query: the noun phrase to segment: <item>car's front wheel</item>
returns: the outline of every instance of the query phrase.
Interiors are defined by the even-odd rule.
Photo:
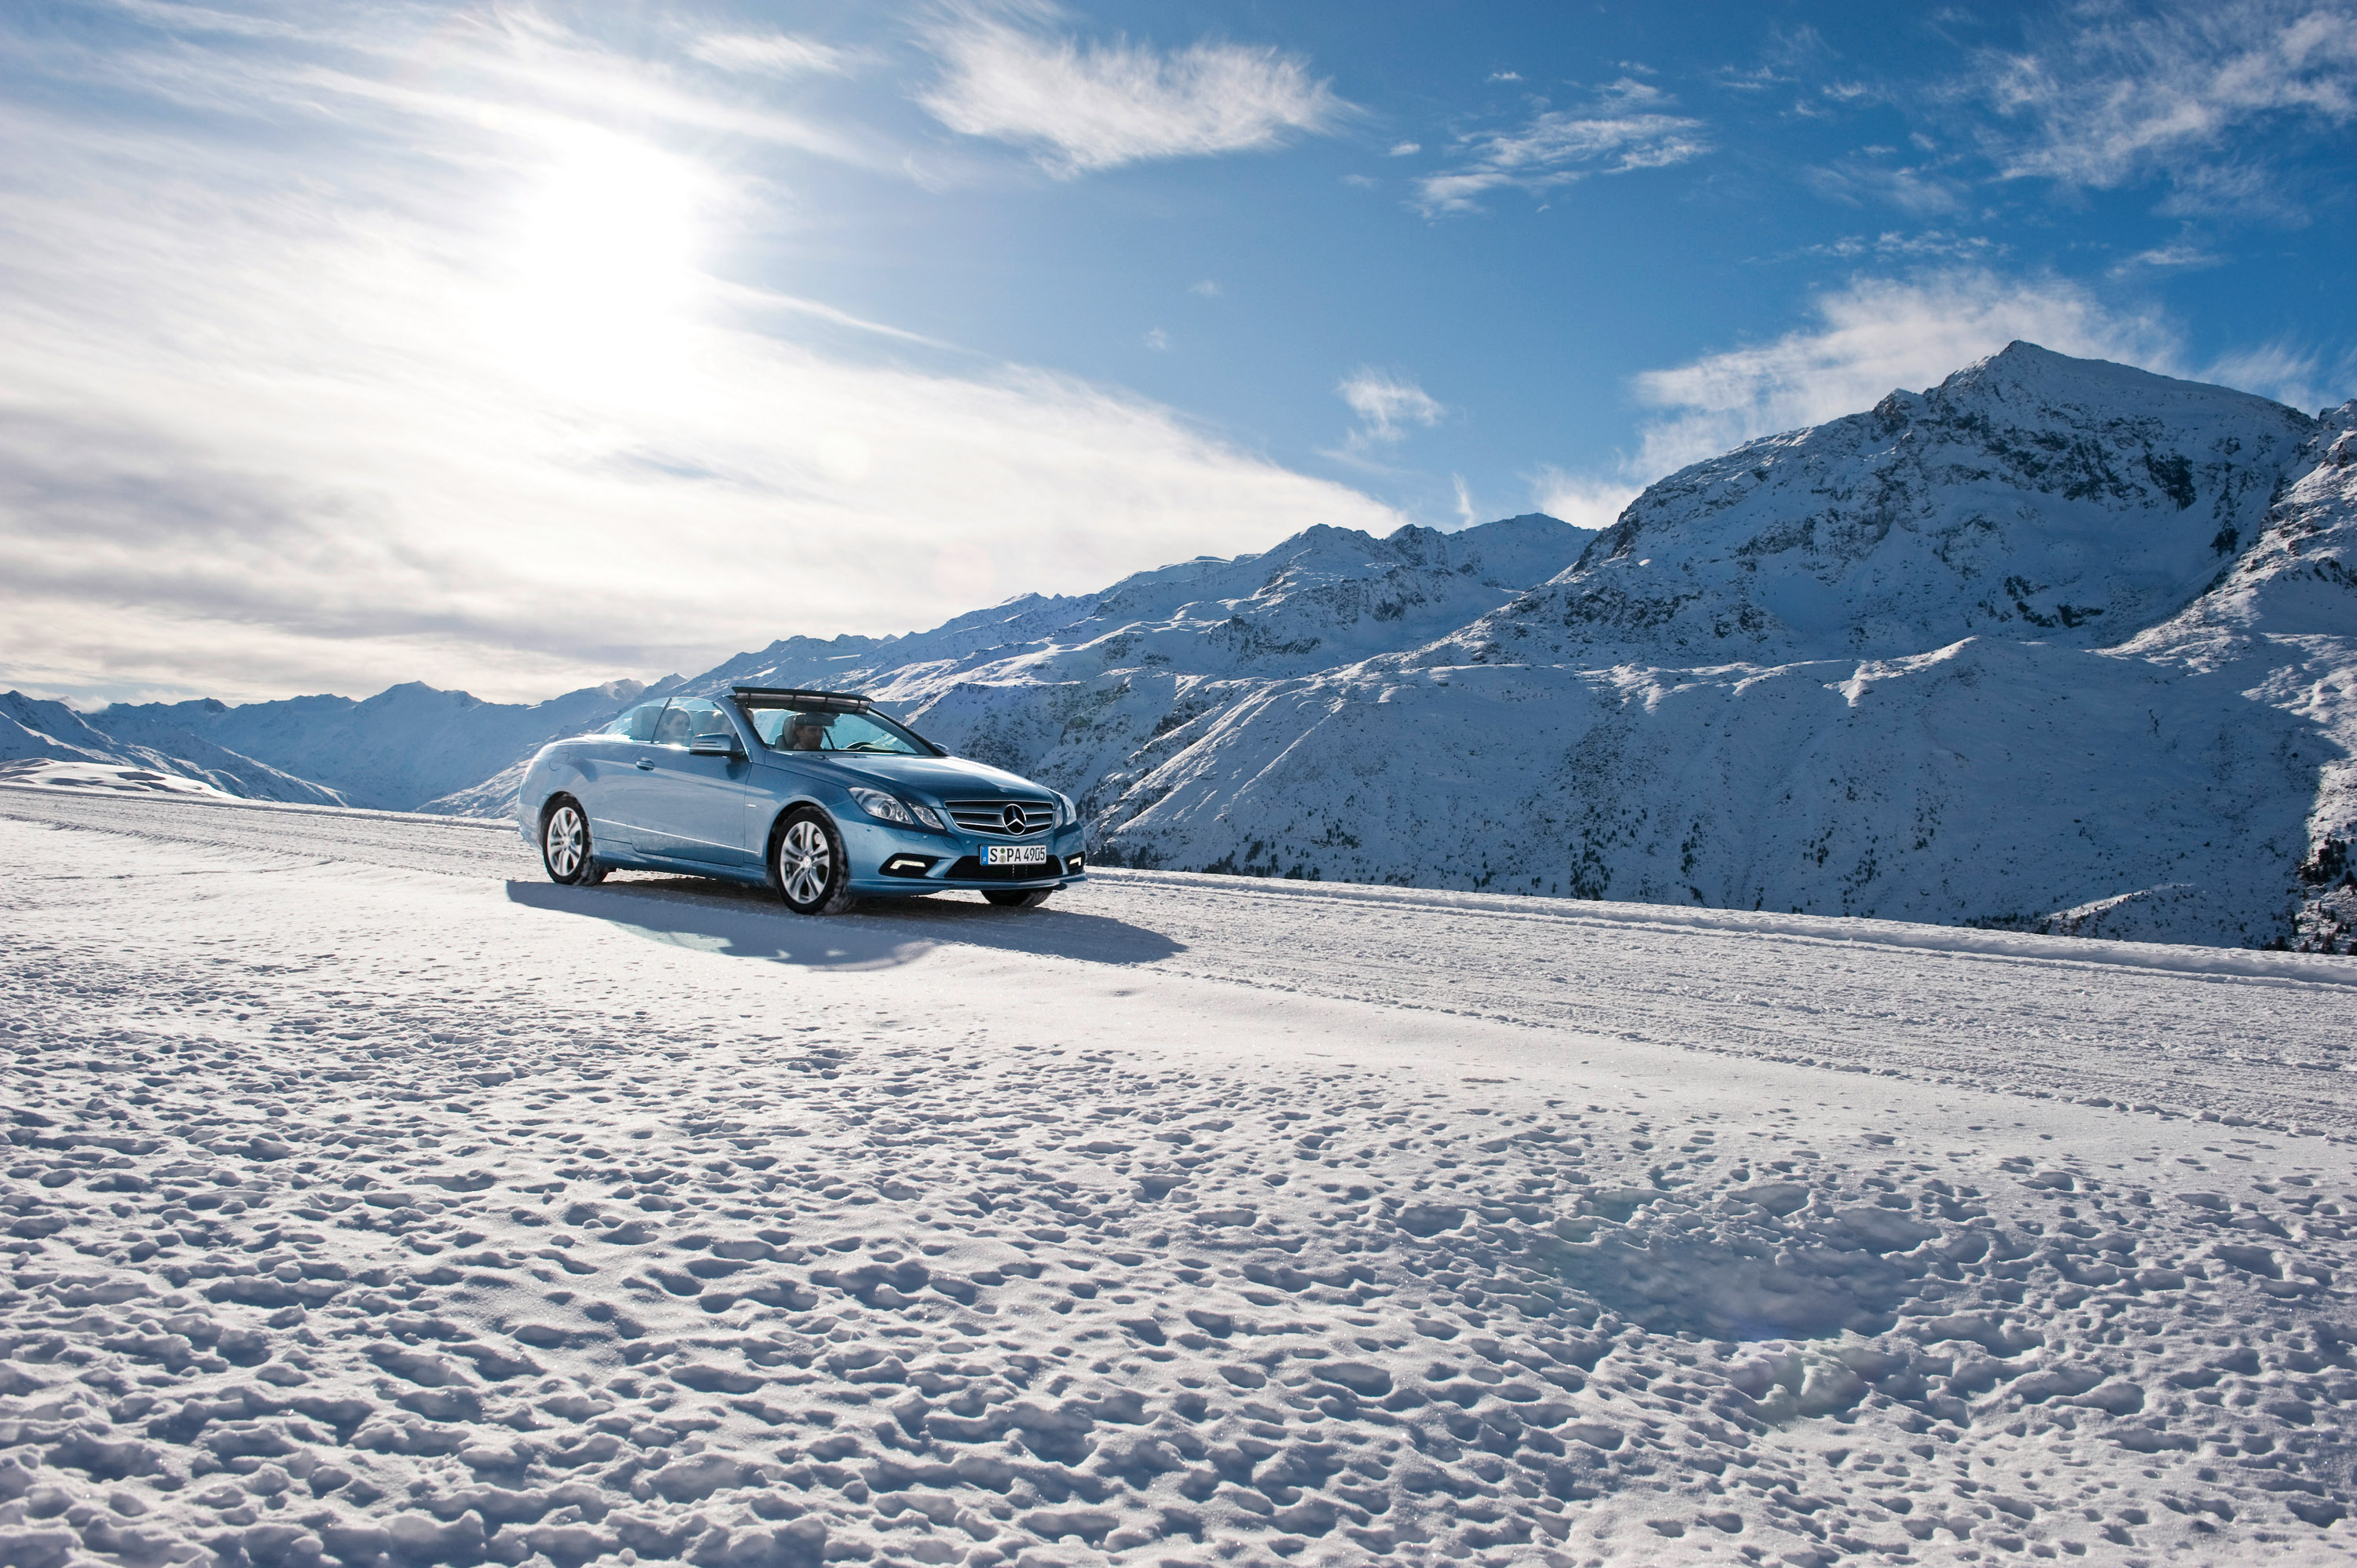
[[[842,839],[828,815],[813,806],[802,806],[788,814],[775,840],[771,867],[772,878],[786,906],[798,914],[822,916],[839,914],[850,907],[849,867]]]
[[[1025,890],[985,890],[984,896],[988,903],[996,907],[1009,908],[1033,908],[1043,905],[1053,892],[1052,887]]]
[[[545,813],[542,841],[544,867],[553,881],[566,886],[588,886],[604,880],[605,869],[595,858],[586,811],[569,797],[558,797]]]

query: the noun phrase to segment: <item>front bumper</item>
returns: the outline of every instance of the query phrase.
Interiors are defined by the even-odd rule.
[[[1083,879],[1086,873],[1085,828],[1080,824],[1019,839],[904,830],[863,818],[837,822],[852,867],[851,892],[866,896],[909,896],[937,891],[1052,888]],[[1048,863],[1040,867],[988,867],[980,864],[987,846],[1008,843],[1042,845]]]

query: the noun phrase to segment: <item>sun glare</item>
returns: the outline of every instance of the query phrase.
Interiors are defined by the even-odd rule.
[[[500,258],[507,284],[492,329],[528,376],[572,391],[644,392],[676,378],[701,274],[699,263],[707,177],[691,162],[627,136],[568,124],[548,134],[548,163],[516,202]]]

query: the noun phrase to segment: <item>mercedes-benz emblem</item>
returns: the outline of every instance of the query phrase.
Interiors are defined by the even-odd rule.
[[[1025,832],[1027,825],[1024,811],[1020,805],[1009,804],[1005,808],[1004,818],[1006,832],[1010,834],[1019,835]]]

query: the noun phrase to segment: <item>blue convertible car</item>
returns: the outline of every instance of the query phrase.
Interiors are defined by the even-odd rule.
[[[790,909],[808,915],[837,914],[858,897],[909,897],[953,889],[973,889],[998,907],[1030,908],[1085,873],[1084,830],[1071,799],[1000,769],[951,756],[878,712],[866,696],[739,686],[726,700],[678,697],[637,705],[596,734],[547,745],[531,762],[519,798],[520,831],[539,846],[551,878],[565,885],[595,884],[610,869],[640,867],[773,886]]]

